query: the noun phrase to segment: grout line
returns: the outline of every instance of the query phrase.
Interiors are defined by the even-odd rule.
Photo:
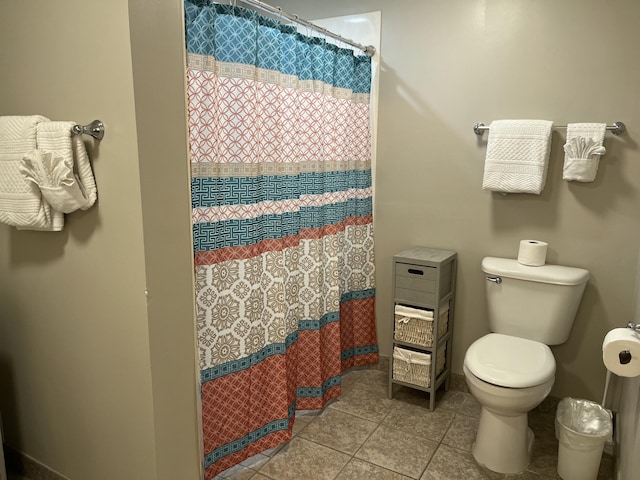
[[[364,441],[356,450],[353,455],[354,458],[358,458],[356,456],[359,451],[361,450],[364,445],[373,435],[380,427],[382,424],[383,423],[379,422],[369,435]]]
[[[344,471],[347,466],[352,461],[354,457],[352,455],[350,458],[340,470],[332,480],[334,480],[339,477],[342,472],[343,471]]]

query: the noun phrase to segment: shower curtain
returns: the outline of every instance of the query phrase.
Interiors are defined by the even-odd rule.
[[[209,479],[249,457],[290,440],[296,410],[319,409],[340,394],[341,374],[350,368],[379,361],[374,319],[374,278],[369,101],[371,77],[371,59],[298,33],[295,28],[242,8],[199,0],[185,1],[189,111],[198,342],[200,363],[205,478]]]

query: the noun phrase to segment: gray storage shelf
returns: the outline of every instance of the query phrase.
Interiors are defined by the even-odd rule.
[[[449,389],[450,381],[456,283],[457,255],[454,251],[420,247],[416,247],[396,254],[393,258],[393,303],[391,315],[392,335],[392,351],[389,370],[389,398],[393,397],[394,384],[403,385],[429,393],[429,409],[434,410],[436,391],[444,384],[445,391]],[[395,312],[396,305],[400,305],[433,311],[432,335],[433,339],[430,347],[396,339]],[[393,352],[396,346],[412,352],[425,353],[431,355],[430,374],[430,383],[428,387],[394,378],[393,371],[394,361]],[[441,310],[448,306],[447,331],[438,335]],[[444,369],[437,375],[437,364],[442,361],[440,350],[445,347]]]

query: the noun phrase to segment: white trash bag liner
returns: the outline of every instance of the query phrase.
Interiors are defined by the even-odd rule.
[[[594,445],[603,444],[612,437],[612,421],[610,412],[595,402],[567,397],[559,402],[556,415],[556,436],[559,441],[578,448],[583,447],[590,448]]]
[[[564,480],[597,480],[603,450],[605,442],[612,438],[612,421],[610,412],[605,409],[597,403],[568,397],[560,401],[557,410],[555,424],[556,436],[559,441],[558,456],[558,474]]]

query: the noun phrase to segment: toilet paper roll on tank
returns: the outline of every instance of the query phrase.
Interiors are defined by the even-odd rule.
[[[640,335],[635,331],[629,328],[617,328],[608,332],[604,339],[602,347],[604,365],[609,371],[619,376],[626,377],[635,377],[640,376]]]
[[[548,243],[536,240],[521,240],[520,243],[517,259],[518,263],[528,266],[545,266]]]

